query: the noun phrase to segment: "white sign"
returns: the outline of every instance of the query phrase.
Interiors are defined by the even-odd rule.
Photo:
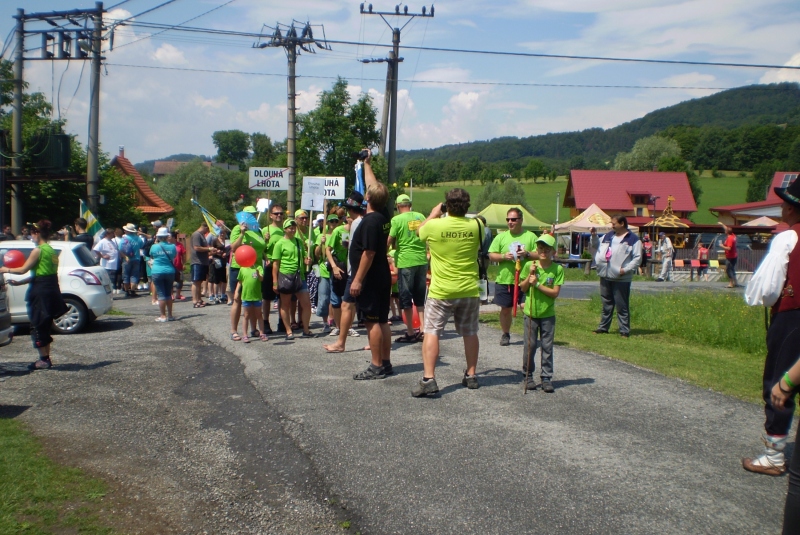
[[[323,194],[326,199],[334,199],[338,200],[346,198],[345,191],[345,177],[331,176],[329,177],[306,177],[304,181],[308,179],[320,180],[324,180],[324,190]],[[305,184],[304,186],[304,192],[305,190]]]
[[[303,191],[301,199],[301,209],[311,211],[323,211],[325,208],[325,179],[316,177],[305,177],[303,181]]]
[[[261,213],[268,211],[271,204],[271,199],[260,198],[257,200],[256,207],[257,211]]]
[[[289,180],[289,168],[249,167],[249,189],[254,190],[288,190]]]

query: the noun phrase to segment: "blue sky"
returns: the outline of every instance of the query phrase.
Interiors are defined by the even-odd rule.
[[[608,128],[642,116],[651,111],[689,99],[714,93],[714,89],[781,81],[800,81],[800,71],[509,57],[401,49],[398,149],[411,149],[506,136],[525,136],[595,127]],[[414,18],[403,31],[401,45],[591,56],[787,65],[800,65],[800,4],[795,0],[510,0],[501,3],[482,0],[436,1],[434,18]],[[124,144],[127,157],[136,162],[177,153],[215,154],[210,134],[228,128],[265,133],[281,141],[286,135],[286,56],[280,48],[252,49],[253,39],[167,32],[144,40],[150,30],[126,26],[115,32],[114,50],[108,52],[101,82],[101,144],[112,155]],[[294,19],[323,25],[328,39],[390,44],[392,32],[379,17],[360,15],[358,1],[324,0],[294,1],[236,0],[186,25],[258,33],[264,24],[287,23]],[[333,45],[333,50],[297,58],[298,111],[312,110],[320,91],[329,88],[337,75],[348,79],[354,96],[363,90],[371,95],[380,114],[385,86],[386,64],[361,64],[358,58],[386,56],[388,49],[364,46]],[[32,89],[45,92],[68,121],[68,130],[85,142],[88,126],[89,64],[81,77],[81,62],[26,62],[25,77]],[[0,38],[12,31],[17,6],[31,13],[94,7],[93,0],[4,0],[0,9]],[[179,0],[135,20],[175,25],[224,4],[229,0]],[[129,0],[107,14],[107,24],[158,6],[166,0]],[[207,73],[172,69],[200,69],[261,73],[274,76]],[[395,3],[374,1],[375,11],[393,11]],[[636,88],[557,87],[571,84],[602,86],[640,86]],[[556,87],[501,85],[497,84],[552,84]],[[39,47],[38,38],[29,39],[25,48]],[[394,26],[407,22],[405,18],[388,18]],[[410,12],[419,12],[423,4],[408,4]],[[133,68],[122,65],[161,67],[166,69]],[[675,89],[650,89],[646,86],[669,86]],[[107,1],[107,8],[121,1]]]

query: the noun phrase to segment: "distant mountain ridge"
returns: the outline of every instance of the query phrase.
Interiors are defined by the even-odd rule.
[[[629,151],[638,139],[652,135],[671,126],[712,126],[728,129],[745,125],[800,124],[800,86],[796,82],[764,85],[754,85],[723,91],[710,96],[694,99],[654,111],[640,118],[609,129],[593,128],[577,132],[553,133],[522,138],[505,137],[428,149],[398,151],[397,162],[400,167],[412,160],[424,158],[431,162],[457,160],[464,162],[476,156],[483,162],[496,162],[534,158],[549,160],[568,160],[574,157],[582,157],[589,165],[613,160],[619,151]]]
[[[203,161],[212,161],[210,156],[181,153],[172,155],[156,160],[147,160],[143,162],[134,164],[135,168],[141,173],[152,174],[153,172],[155,161],[172,161],[189,162],[199,158]]]

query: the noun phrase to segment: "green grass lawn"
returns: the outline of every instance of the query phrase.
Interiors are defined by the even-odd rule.
[[[691,219],[697,224],[716,224],[717,218],[708,211],[709,207],[741,203],[745,202],[748,177],[740,177],[736,172],[724,172],[725,176],[721,178],[712,178],[709,171],[699,178],[703,192],[698,210]],[[538,219],[550,223],[556,220],[556,192],[560,193],[560,199],[563,204],[567,184],[566,177],[560,177],[554,182],[522,183],[528,203],[534,210],[534,214]],[[454,187],[462,187],[469,192],[473,200],[473,206],[484,187],[479,184],[445,183],[433,188],[421,188],[415,187],[413,191],[414,209],[427,215],[435,204],[443,201],[445,192]],[[561,207],[559,217],[560,223],[569,220],[569,209]]]
[[[19,533],[34,534],[57,533],[108,534],[113,531],[105,526],[100,516],[106,489],[102,481],[88,477],[80,470],[58,465],[43,455],[39,443],[20,423],[10,419],[0,418],[0,533]]]
[[[707,292],[672,292],[664,295],[644,295],[634,293],[631,298],[631,337],[625,340],[616,334],[616,319],[609,335],[591,335],[600,317],[600,300],[596,294],[591,301],[557,300],[556,345],[593,352],[640,366],[671,377],[676,377],[697,385],[752,402],[760,402],[761,378],[766,351],[763,312],[762,308],[746,306],[740,296]],[[498,327],[498,314],[482,314],[482,321]],[[522,315],[515,320],[512,330],[522,335]]]

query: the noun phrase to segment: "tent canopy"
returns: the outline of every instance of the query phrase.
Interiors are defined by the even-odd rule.
[[[549,229],[550,225],[537,219],[537,218],[523,207],[519,205],[507,204],[497,204],[495,203],[488,206],[477,214],[486,218],[486,223],[488,227],[496,230],[507,230],[506,216],[509,209],[514,208],[519,209],[523,215],[523,228],[527,230],[538,231],[544,229]]]
[[[587,209],[573,219],[564,223],[555,226],[554,228],[556,233],[587,233],[594,227],[598,234],[604,234],[612,230],[611,221],[611,217],[607,214],[595,204],[591,204]],[[628,225],[629,230],[638,234],[638,227]]]
[[[780,223],[766,216],[763,216],[743,224],[742,226],[755,227],[775,227]]]

